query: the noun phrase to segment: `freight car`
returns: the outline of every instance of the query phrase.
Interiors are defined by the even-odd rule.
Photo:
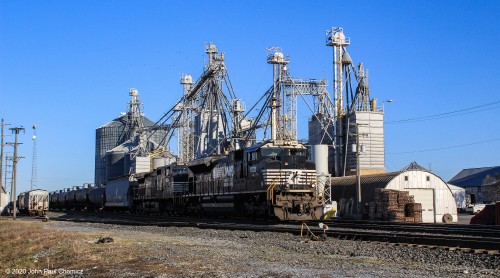
[[[91,211],[98,210],[103,210],[105,203],[105,188],[101,186],[93,186],[90,184],[85,184],[81,187],[77,186],[72,189],[67,188],[67,189],[51,192],[49,197],[50,203],[50,208],[53,210],[87,210]]]
[[[37,189],[38,190],[33,190],[21,193],[18,197],[17,201],[17,205],[19,210],[19,212],[31,215],[41,216],[45,215],[49,208],[49,194],[47,190]]]
[[[161,167],[149,172],[107,180],[107,186],[61,191],[50,196],[54,203],[52,207],[65,210],[100,208],[116,211],[147,212],[182,215],[200,215],[223,216],[236,215],[254,217],[275,217],[281,220],[311,220],[318,219],[322,216],[323,201],[322,192],[317,186],[315,164],[306,158],[306,147],[296,142],[276,141],[268,141],[231,152],[224,156],[211,156],[191,161],[186,165],[173,164]]]

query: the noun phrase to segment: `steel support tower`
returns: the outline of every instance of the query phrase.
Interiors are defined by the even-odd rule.
[[[270,106],[271,112],[271,117],[270,121],[271,127],[271,141],[282,140],[293,140],[291,127],[288,118],[284,116],[286,112],[282,109],[287,106],[282,105],[284,98],[284,91],[282,88],[282,81],[283,73],[286,69],[286,66],[289,62],[288,57],[285,57],[280,48],[272,47],[267,50],[272,52],[267,55],[267,63],[273,65],[273,87]],[[287,104],[292,106],[295,104]]]
[[[322,127],[327,131],[327,126],[332,126],[327,121],[331,121],[331,117],[326,116],[322,117],[318,117],[318,115],[333,115],[333,104],[330,99],[326,88],[327,84],[326,80],[322,79],[317,79],[295,78],[290,75],[287,65],[290,61],[289,58],[282,53],[281,48],[273,47],[268,49],[269,53],[267,56],[267,63],[273,65],[273,82],[271,102],[269,108],[271,108],[271,124],[272,129],[271,133],[276,135],[272,139],[298,141],[298,105],[297,98],[300,96],[313,115],[319,119]],[[309,104],[305,97],[308,95],[313,97],[313,105]],[[327,137],[333,138],[333,134],[326,134]]]
[[[176,111],[180,114],[180,118],[178,132],[178,155],[180,164],[185,164],[191,160],[195,158],[194,138],[195,134],[194,123],[194,117],[195,107],[192,102],[185,98],[183,102],[177,105]],[[193,83],[192,77],[189,75],[182,75],[180,83],[182,84],[183,88],[183,97],[187,96],[192,87]]]
[[[36,142],[37,140],[36,131],[37,127],[36,124],[37,123],[33,124],[33,130],[34,134],[32,138],[33,142],[33,143],[32,165],[31,182],[31,190],[36,187],[37,181],[37,146]]]
[[[143,104],[139,98],[139,93],[137,89],[131,88],[129,91],[129,96],[131,96],[131,100],[128,104],[128,106],[126,114],[128,119],[127,120],[126,125],[120,138],[118,142],[124,142],[127,140],[135,138],[137,136],[141,135],[144,130],[144,123],[142,119],[143,111]]]
[[[215,155],[223,155],[232,149],[236,149],[245,144],[246,132],[243,128],[246,124],[247,118],[243,116],[244,105],[235,95],[224,61],[224,53],[219,53],[215,44],[209,42],[205,46],[205,50],[208,56],[208,61],[201,76],[192,84],[191,80],[185,79],[186,76],[181,77],[181,83],[184,87],[184,95],[157,123],[167,126],[165,140],[165,145],[169,144],[176,130],[178,135],[178,151],[183,161]]]
[[[12,157],[10,152],[5,152],[4,155],[5,160],[4,169],[4,176],[3,180],[4,188],[7,189],[9,184],[10,184],[9,198],[9,202],[13,201],[12,190],[12,170],[8,170],[12,168]],[[10,165],[9,163],[10,160]],[[10,173],[10,177],[9,175]]]

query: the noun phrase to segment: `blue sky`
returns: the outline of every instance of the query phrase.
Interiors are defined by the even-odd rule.
[[[138,88],[147,116],[154,121],[160,118],[182,94],[179,73],[190,73],[195,79],[200,75],[205,57],[204,44],[213,41],[225,54],[227,67],[237,95],[249,106],[272,84],[272,69],[265,61],[266,47],[279,46],[292,59],[289,68],[293,77],[327,78],[331,92],[332,70],[332,49],[325,46],[325,30],[339,25],[352,40],[348,50],[356,63],[363,62],[369,73],[372,98],[395,100],[386,105],[386,166],[389,171],[399,170],[414,160],[447,180],[464,168],[499,165],[500,79],[498,47],[500,43],[499,1],[166,1],[1,1],[0,5],[0,116],[14,126],[26,126],[26,134],[20,134],[20,155],[25,156],[19,163],[18,192],[29,189],[32,155],[31,126],[35,121],[38,126],[38,186],[52,190],[94,181],[95,128],[113,119],[126,109],[129,88]],[[496,102],[482,109],[466,110],[471,113],[422,121],[402,122],[397,121],[462,110]],[[302,109],[300,115],[303,122],[309,111]]]

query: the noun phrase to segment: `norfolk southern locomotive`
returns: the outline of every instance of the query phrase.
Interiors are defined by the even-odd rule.
[[[317,188],[315,164],[307,159],[305,146],[296,142],[276,140],[263,142],[240,150],[233,151],[225,156],[211,156],[189,162],[186,166],[173,164],[155,169],[151,172],[138,174],[132,177],[126,177],[109,181],[104,190],[100,187],[86,189],[87,197],[76,199],[72,191],[53,193],[51,197],[51,208],[64,209],[68,210],[72,209],[97,208],[113,210],[128,210],[132,212],[148,212],[181,215],[202,215],[221,216],[236,215],[262,218],[274,216],[280,220],[312,220],[321,218],[323,202],[321,191]],[[93,196],[92,192],[99,192],[98,196]],[[75,190],[81,194],[82,189]]]

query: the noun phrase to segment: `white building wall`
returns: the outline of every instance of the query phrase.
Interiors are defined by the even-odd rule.
[[[434,207],[435,219],[437,223],[443,222],[443,215],[449,213],[453,218],[453,222],[458,222],[458,217],[455,199],[448,185],[440,178],[432,173],[420,170],[410,170],[402,173],[389,182],[386,188],[389,189],[401,190],[402,191],[406,189],[434,189]]]
[[[9,194],[3,194],[5,193],[1,192],[1,188],[0,190],[0,214],[2,213],[7,206],[9,201]]]

